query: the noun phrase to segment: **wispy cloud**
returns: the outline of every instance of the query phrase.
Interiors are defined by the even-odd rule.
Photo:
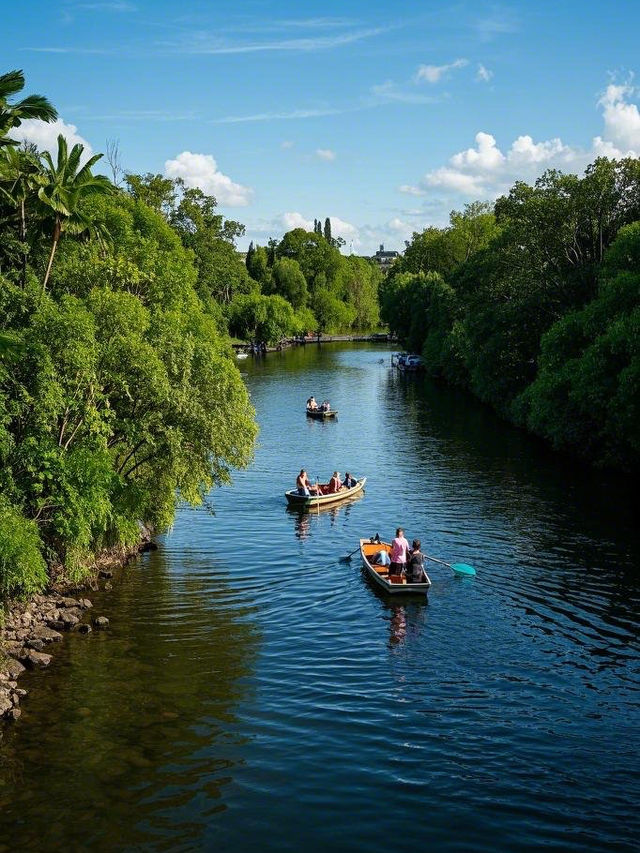
[[[312,52],[332,49],[377,36],[385,32],[387,27],[354,30],[350,32],[308,37],[244,43],[231,43],[211,34],[200,32],[186,35],[178,41],[158,43],[158,47],[181,53],[192,54],[223,55],[273,51],[292,52]]]
[[[40,53],[67,54],[108,55],[115,53],[116,49],[100,48],[91,48],[64,46],[65,47],[53,46],[42,46],[38,47],[25,47],[20,49],[26,51]]]
[[[479,36],[481,41],[486,42],[493,40],[496,36],[518,32],[519,25],[512,11],[507,9],[495,8],[492,13],[482,18],[478,19],[473,23],[473,27]]]
[[[200,114],[193,112],[178,112],[167,110],[124,110],[108,114],[90,114],[85,117],[94,121],[122,121],[126,122],[131,121],[154,122],[177,122],[196,121],[201,120]]]
[[[287,112],[266,112],[253,114],[242,116],[229,116],[217,119],[210,120],[210,123],[217,124],[228,124],[250,122],[262,122],[271,121],[304,119],[341,114],[356,111],[364,107],[354,107],[356,108],[339,109],[335,108],[315,109],[298,109]]]
[[[464,67],[468,64],[468,59],[460,58],[451,63],[438,66],[434,65],[420,65],[416,74],[416,82],[420,82],[425,81],[432,84],[439,82],[449,71]]]
[[[73,9],[76,10],[99,11],[104,11],[118,13],[126,13],[139,11],[138,10],[137,6],[127,2],[117,2],[114,0],[114,2],[104,2],[82,3],[74,4]]]
[[[494,75],[493,71],[488,69],[481,63],[479,63],[476,75],[476,80],[483,82],[489,82]]]
[[[337,155],[334,151],[330,149],[326,149],[318,148],[315,152],[317,158],[324,161],[329,162],[335,161]]]
[[[427,95],[403,84],[398,84],[392,81],[387,81],[384,83],[375,85],[371,87],[371,92],[377,99],[389,102],[393,101],[397,102],[417,104],[424,104],[435,103],[442,99],[442,96],[432,95]]]

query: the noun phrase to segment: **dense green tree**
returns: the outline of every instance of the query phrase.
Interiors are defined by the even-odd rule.
[[[311,293],[317,287],[332,287],[340,264],[340,252],[325,241],[323,237],[315,233],[308,232],[301,228],[297,228],[285,234],[276,249],[276,257],[281,258],[286,257],[297,261],[304,275]]]
[[[272,291],[272,266],[274,265],[269,263],[269,255],[268,250],[263,247],[257,246],[250,260],[248,257],[247,269],[252,279],[258,283],[265,294],[270,294]]]
[[[324,224],[324,237],[326,241],[330,244],[332,244],[331,222],[329,217],[326,217]]]
[[[353,256],[341,257],[339,268],[336,277],[336,291],[346,303],[354,309],[355,313],[352,326],[360,330],[370,330],[377,327],[380,319],[378,290],[382,279],[382,274],[377,266],[364,258]]]
[[[308,292],[306,280],[297,262],[290,258],[283,257],[277,260],[273,267],[273,291],[288,300],[296,311],[301,308],[307,306]]]
[[[166,178],[159,174],[146,173],[144,176],[131,173],[125,175],[125,180],[128,191],[133,198],[144,203],[155,211],[164,213],[168,218],[175,209],[180,187],[179,182]]]

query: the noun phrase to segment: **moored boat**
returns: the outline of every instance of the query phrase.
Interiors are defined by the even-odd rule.
[[[376,554],[381,550],[391,553],[391,543],[372,541],[368,539],[360,539],[360,550],[363,566],[371,580],[380,588],[391,594],[426,594],[432,583],[425,571],[426,581],[421,583],[409,583],[404,576],[389,576],[389,567],[375,564],[373,560]]]
[[[307,416],[316,419],[322,420],[336,417],[339,412],[336,410],[322,410],[321,408],[315,409],[311,409],[307,408],[306,411]]]
[[[337,492],[320,495],[313,495],[307,496],[298,494],[297,489],[288,490],[285,494],[289,506],[301,509],[307,509],[311,510],[325,506],[335,504],[345,500],[362,491],[366,482],[366,477],[356,480],[356,485],[350,488],[343,488]]]

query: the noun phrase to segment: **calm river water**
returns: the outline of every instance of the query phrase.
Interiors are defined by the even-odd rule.
[[[388,349],[348,344],[304,348],[242,363],[261,429],[255,464],[236,476],[234,486],[213,493],[209,508],[183,509],[158,549],[125,572],[112,591],[94,596],[95,613],[111,617],[109,632],[69,636],[48,670],[22,679],[30,692],[20,720],[0,740],[0,850],[411,851],[633,850],[640,838],[639,551],[630,491],[614,479],[565,463],[463,395],[390,370]],[[432,563],[429,601],[391,601],[371,589],[357,561],[340,563],[362,534],[389,537],[400,523],[436,557],[475,565],[477,577],[461,579]],[[369,477],[365,495],[346,506],[305,516],[286,511],[283,493],[302,465],[323,481],[336,469]],[[311,392],[341,411],[337,423],[308,422],[303,403]]]

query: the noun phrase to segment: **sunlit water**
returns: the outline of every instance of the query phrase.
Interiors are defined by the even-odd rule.
[[[0,740],[0,851],[24,849],[292,851],[483,850],[633,850],[639,836],[639,612],[638,539],[630,506],[631,490],[615,479],[564,462],[463,395],[390,370],[388,349],[343,345],[292,351],[242,363],[261,429],[255,463],[228,488],[213,493],[210,508],[183,509],[157,551],[127,570],[111,592],[95,596],[96,610],[112,619],[109,632],[69,636],[48,670],[22,679],[30,691],[21,719]],[[461,579],[435,563],[429,569],[433,584],[428,599],[392,601],[373,590],[357,562],[340,563],[362,534],[389,537],[399,523],[435,557],[474,564],[478,576]],[[365,495],[348,505],[303,516],[285,510],[284,494],[301,466],[325,481],[335,468],[369,477]],[[306,420],[303,401],[312,393],[340,410],[336,423]]]

